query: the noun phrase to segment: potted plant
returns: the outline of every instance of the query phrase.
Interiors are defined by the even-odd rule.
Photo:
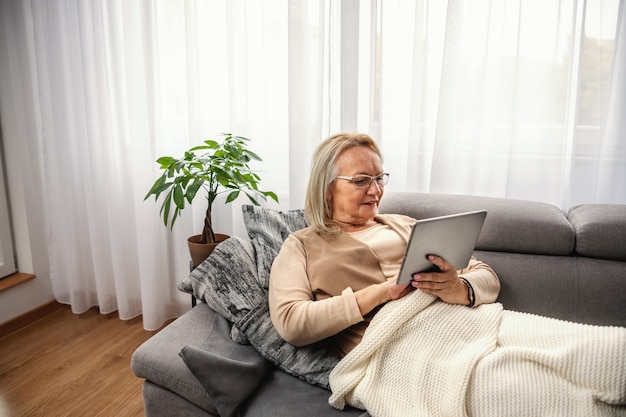
[[[214,233],[212,218],[212,208],[217,196],[228,192],[225,203],[231,203],[243,192],[254,205],[259,205],[259,199],[265,201],[269,197],[278,203],[278,196],[273,192],[259,190],[260,176],[249,168],[248,163],[253,160],[262,161],[260,157],[247,147],[249,139],[223,132],[223,141],[206,140],[203,145],[196,146],[186,151],[183,157],[179,159],[169,156],[162,156],[156,161],[164,172],[154,183],[144,201],[154,194],[156,202],[162,193],[167,192],[161,205],[160,214],[163,218],[165,226],[172,227],[187,203],[191,204],[200,190],[204,190],[207,201],[207,206],[202,234],[188,238],[193,265],[197,266],[207,257],[218,243],[229,237]],[[195,254],[196,245],[200,245],[201,254]]]

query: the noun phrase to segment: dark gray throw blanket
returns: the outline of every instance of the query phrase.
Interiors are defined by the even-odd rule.
[[[244,218],[249,231],[254,230],[251,243],[238,237],[232,237],[218,245],[210,257],[193,271],[188,278],[180,283],[178,288],[182,291],[190,293],[208,305],[232,324],[231,337],[239,343],[249,343],[266,359],[282,370],[311,384],[330,389],[328,379],[330,372],[340,359],[338,352],[326,343],[322,342],[304,347],[296,347],[284,341],[273,327],[269,314],[267,284],[271,264],[284,240],[292,231],[305,226],[301,210],[284,213],[274,210],[251,206],[244,206]],[[260,281],[257,266],[263,269],[264,280]]]

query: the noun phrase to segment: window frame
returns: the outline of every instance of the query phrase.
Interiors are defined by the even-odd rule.
[[[9,202],[5,178],[4,152],[2,152],[2,147],[0,146],[0,280],[17,272],[17,265],[15,256],[13,234],[10,219]],[[3,144],[0,140],[0,145]]]

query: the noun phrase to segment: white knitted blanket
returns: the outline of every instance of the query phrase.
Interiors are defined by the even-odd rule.
[[[500,304],[487,304],[474,309],[444,303],[418,290],[401,299],[387,304],[376,314],[360,344],[338,363],[330,375],[331,395],[329,403],[340,410],[347,404],[368,411],[372,417],[437,416],[511,417],[528,416],[626,416],[626,328],[591,326],[504,310]]]

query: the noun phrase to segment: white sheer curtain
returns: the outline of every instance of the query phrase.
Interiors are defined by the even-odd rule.
[[[46,205],[39,208],[47,217],[50,272],[55,297],[79,312],[97,304],[103,313],[118,310],[121,319],[143,314],[145,328],[152,329],[189,308],[189,298],[176,290],[176,283],[188,274],[187,236],[199,232],[204,206],[201,200],[170,231],[163,228],[155,202],[142,200],[157,174],[156,157],[178,153],[225,130],[252,138],[253,147],[265,160],[257,165],[265,188],[279,193],[281,210],[303,207],[310,155],[320,139],[340,130],[357,130],[369,132],[381,142],[391,180],[388,189],[489,195],[547,201],[564,209],[582,202],[626,203],[625,80],[626,18],[618,0],[489,2],[485,1],[305,1],[295,0],[153,1],[7,0],[0,3],[0,52],[3,136],[24,164],[29,189],[43,190]],[[216,209],[214,215],[221,232],[245,237],[240,212],[242,201]]]
[[[370,108],[358,121],[358,129],[378,133],[392,174],[390,189],[409,189],[427,192],[464,193],[545,201],[565,209],[584,202],[626,202],[626,147],[623,122],[624,106],[624,52],[626,41],[624,30],[617,32],[619,1],[587,1],[569,2],[534,0],[499,2],[469,1],[382,2],[377,11],[372,7],[359,10],[362,21],[378,21],[376,44],[368,47],[377,54],[376,79],[370,75],[370,101],[358,105]],[[370,17],[372,10],[380,15],[375,20]],[[360,70],[369,61],[361,59]],[[623,4],[620,22],[624,24]]]

